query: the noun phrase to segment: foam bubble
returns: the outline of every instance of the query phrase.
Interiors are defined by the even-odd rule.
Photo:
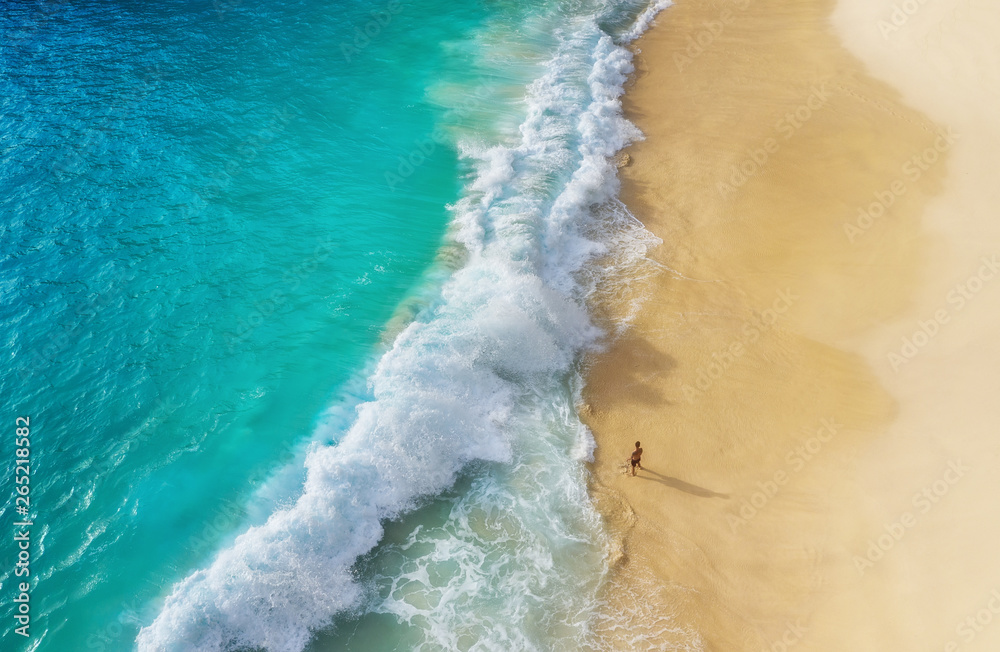
[[[619,38],[619,42],[623,44],[629,44],[640,36],[651,26],[654,19],[659,13],[673,4],[672,0],[654,0],[650,4],[638,17],[631,28],[627,31]]]
[[[513,623],[481,606],[484,620],[467,632],[489,648],[532,649],[531,632],[564,631],[567,650],[588,628],[587,622],[603,572],[599,523],[587,499],[585,473],[578,461],[589,456],[594,443],[572,411],[578,356],[602,337],[587,313],[586,265],[610,250],[597,238],[596,207],[613,205],[618,183],[609,156],[641,134],[621,116],[620,97],[632,56],[598,28],[593,18],[578,18],[559,37],[559,46],[542,76],[529,86],[519,141],[508,146],[460,142],[460,154],[474,172],[462,199],[454,207],[453,239],[467,250],[467,258],[381,357],[369,380],[370,399],[358,405],[352,425],[334,444],[320,437],[305,457],[305,480],[296,502],[243,533],[208,566],[176,584],[153,623],[141,630],[137,640],[140,651],[223,650],[246,647],[282,652],[299,652],[336,614],[360,607],[365,593],[352,571],[358,558],[372,550],[383,537],[383,524],[452,486],[463,469],[474,461],[499,464],[499,475],[485,475],[475,489],[454,505],[449,539],[392,578],[388,597],[367,607],[410,620],[419,614],[427,624],[426,643],[455,648],[469,612],[462,606],[486,589],[527,620]],[[563,596],[564,602],[533,628],[532,596]],[[589,568],[566,579],[563,572],[582,545]],[[452,563],[454,581],[431,581],[430,569]],[[505,574],[483,576],[478,564]],[[507,534],[493,538],[480,536],[485,529]]]

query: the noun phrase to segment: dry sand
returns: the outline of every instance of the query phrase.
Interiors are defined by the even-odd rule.
[[[664,244],[649,255],[660,270],[638,289],[647,296],[629,331],[590,365],[583,412],[598,441],[592,490],[599,507],[623,539],[609,611],[651,596],[632,634],[654,641],[616,639],[623,650],[674,643],[686,637],[652,625],[667,615],[678,629],[696,632],[705,650],[1000,650],[1000,474],[994,470],[1000,450],[1000,271],[992,271],[1000,255],[997,173],[1000,168],[1000,55],[1000,12],[994,0],[911,0],[895,3],[878,0],[677,0],[638,43],[637,75],[626,96],[626,111],[648,137],[628,151],[634,163],[622,170],[624,202]],[[622,467],[635,440],[643,440],[645,470],[629,478]],[[622,318],[625,307],[602,307]]]

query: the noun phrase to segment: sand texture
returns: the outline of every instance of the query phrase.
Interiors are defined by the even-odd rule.
[[[1000,622],[987,624],[981,610],[1000,620],[1000,558],[994,552],[1000,531],[997,413],[1000,405],[1000,279],[1000,228],[995,201],[1000,160],[998,10],[975,0],[921,6],[902,22],[887,2],[677,0],[638,43],[637,74],[627,92],[626,111],[646,135],[622,170],[624,202],[663,243],[649,254],[657,272],[632,285],[645,299],[626,332],[590,362],[582,412],[598,441],[592,488],[596,503],[623,540],[609,609],[649,594],[649,623],[669,621],[679,630],[697,633],[705,650],[1000,650]],[[638,478],[625,476],[623,463],[638,439],[646,452]],[[645,645],[671,639],[659,625],[649,625]],[[613,320],[625,318],[625,306],[601,305]]]

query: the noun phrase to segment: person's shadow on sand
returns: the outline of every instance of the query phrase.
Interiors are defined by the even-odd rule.
[[[689,483],[682,480],[652,471],[647,468],[644,468],[634,477],[648,479],[696,496],[706,498],[729,498],[729,494],[718,493]],[[643,470],[649,475],[642,475]]]

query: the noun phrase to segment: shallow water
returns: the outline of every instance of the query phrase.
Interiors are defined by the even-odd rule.
[[[5,629],[4,648],[126,650],[152,650],[273,649],[576,649],[594,644],[593,623],[606,577],[608,540],[586,494],[585,467],[592,441],[575,414],[578,357],[601,339],[585,308],[600,274],[592,262],[627,241],[621,264],[642,253],[642,234],[615,203],[616,180],[607,158],[638,133],[621,118],[617,100],[631,57],[619,46],[646,2],[473,3],[244,2],[15,5],[0,16],[2,235],[0,330],[11,356],[2,386],[4,414],[32,416],[34,522],[32,637],[26,642]],[[14,522],[11,500],[4,505],[3,523]]]

